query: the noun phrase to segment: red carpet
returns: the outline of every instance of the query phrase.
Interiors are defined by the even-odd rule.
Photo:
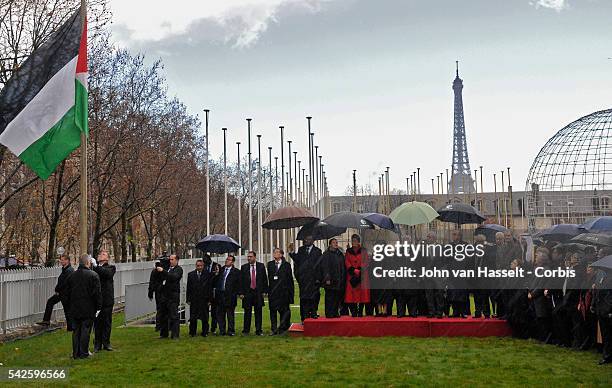
[[[360,336],[369,337],[392,336],[433,337],[445,336],[450,337],[462,336],[469,337],[510,336],[511,330],[506,321],[497,319],[469,318],[464,319],[456,318],[446,318],[442,319],[430,318],[364,317],[360,318],[343,317],[334,319],[321,318],[317,319],[307,319],[304,323],[303,335],[312,337],[321,336]]]

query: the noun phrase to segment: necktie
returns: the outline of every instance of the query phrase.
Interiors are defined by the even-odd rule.
[[[250,288],[254,290],[255,288],[256,290],[256,276],[255,265],[251,265],[251,281]]]
[[[198,280],[200,280],[201,272],[197,272]]]
[[[222,290],[225,290],[225,286],[226,280],[227,277],[229,272],[229,268],[226,267],[225,271],[224,276],[222,287]]]

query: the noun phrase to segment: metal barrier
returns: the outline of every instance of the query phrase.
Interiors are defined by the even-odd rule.
[[[61,267],[52,267],[48,268],[31,268],[0,271],[0,329],[4,334],[9,330],[31,325],[41,319],[44,312],[47,300],[54,292],[58,277],[61,272]],[[154,261],[147,262],[115,263],[117,271],[114,277],[114,294],[116,303],[123,302],[126,294],[126,286],[134,284],[148,283],[150,274],[154,267]],[[184,282],[186,282],[187,273],[195,268],[196,259],[184,259],[179,262],[184,271]],[[56,320],[63,319],[63,312],[61,303],[57,303],[54,308],[52,319]],[[145,293],[145,297],[141,302],[148,301]]]

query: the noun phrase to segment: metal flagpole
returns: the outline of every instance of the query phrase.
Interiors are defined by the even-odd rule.
[[[281,207],[287,206],[287,194],[285,190],[285,176],[284,153],[284,126],[280,126],[281,138],[281,178]],[[282,234],[282,244],[283,250],[286,245],[286,231],[287,230],[283,229]]]
[[[239,264],[242,264],[241,260],[242,252],[242,231],[241,208],[242,183],[241,170],[240,147],[241,142],[237,142],[237,160],[238,182],[238,210],[237,208],[238,216],[238,242],[241,247],[239,251]]]
[[[311,180],[313,180],[314,191],[313,206],[315,210],[315,215],[320,218],[319,207],[318,199],[319,193],[319,167],[318,162],[319,160],[318,151],[319,145],[314,146],[315,150],[315,157],[313,161],[315,168],[313,169],[314,175],[313,174],[314,180],[311,176]]]
[[[263,260],[263,232],[261,224],[262,224],[262,202],[261,192],[262,188],[261,175],[261,136],[259,133],[257,136],[258,150],[258,157],[257,161],[258,166],[257,175],[257,186],[258,184],[257,193],[257,199],[258,201],[257,206],[258,226],[257,224],[258,234],[258,245],[257,243],[258,250],[258,254],[259,260]]]
[[[296,181],[297,187],[296,191],[298,198],[298,205],[302,207],[302,198],[303,198],[302,194],[303,188],[301,176],[301,161],[297,161],[297,183]],[[294,152],[295,156],[296,158],[297,156],[297,152]]]
[[[292,152],[291,147],[292,141],[288,139],[288,176],[287,180],[288,196],[288,204],[293,205],[294,205],[293,198],[293,180],[294,178],[292,174],[293,171],[292,166]],[[294,165],[295,164],[295,160],[293,160]]]
[[[294,175],[293,173],[294,187],[294,200],[298,207],[299,205],[300,207],[299,194],[298,188],[299,182],[298,166],[297,155],[297,151],[293,151]]]
[[[272,168],[272,147],[268,147],[269,155],[269,174],[270,204],[270,213],[274,212],[274,193],[273,189]],[[270,260],[272,257],[274,246],[273,230],[270,229],[269,237],[270,241],[269,240],[270,250]]]
[[[80,251],[81,255],[88,253],[88,180],[88,168],[87,164],[88,160],[88,150],[87,135],[85,132],[81,132],[80,136],[81,140],[80,161],[81,166],[80,171]],[[87,8],[87,4],[86,0],[81,0],[80,12],[81,24],[81,33],[86,28]]]
[[[210,236],[210,179],[209,156],[209,115],[210,109],[204,109],[205,115],[205,142],[206,152],[205,163],[206,185],[206,234]]]
[[[278,180],[278,161],[279,157],[275,155],[274,160],[275,158],[275,167],[274,172],[275,182],[274,186],[276,195],[277,197],[279,195]],[[281,231],[277,230],[276,235],[276,246],[280,246],[280,242],[281,240],[280,236],[280,232]],[[283,195],[281,190],[280,194],[281,200],[281,208],[282,206],[282,199]]]
[[[248,190],[247,194],[248,200],[248,220],[249,224],[248,227],[249,234],[248,241],[249,250],[253,250],[253,242],[252,235],[253,237],[252,224],[252,164],[251,141],[251,119],[247,117],[248,131],[248,165],[247,169],[248,177]]]
[[[308,165],[309,163],[308,170],[309,176],[312,177],[312,153],[313,139],[313,135],[311,131],[311,122],[312,116],[308,116],[306,117],[308,124],[308,148],[309,146],[308,155]],[[310,208],[311,206],[312,193],[312,189],[311,185],[308,186],[307,201],[307,207]]]
[[[224,144],[223,149],[224,149],[223,154],[223,158],[224,162],[223,169],[224,193],[224,231],[225,235],[228,235],[228,212],[227,189],[227,157],[226,136],[227,128],[222,128],[223,134],[223,140]]]

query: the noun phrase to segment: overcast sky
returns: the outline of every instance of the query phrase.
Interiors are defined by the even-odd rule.
[[[407,176],[421,166],[421,187],[431,191],[431,178],[450,167],[452,154],[453,100],[452,84],[456,59],[460,61],[460,75],[464,82],[464,104],[468,148],[472,170],[484,165],[486,189],[492,190],[492,173],[511,166],[514,190],[522,190],[531,163],[548,138],[571,121],[597,110],[611,108],[612,92],[612,0],[178,0],[112,1],[114,39],[120,44],[153,59],[162,58],[171,92],[185,102],[194,114],[211,108],[211,152],[218,156],[222,151],[222,127],[229,127],[230,160],[236,160],[236,141],[246,142],[246,117],[253,117],[254,134],[262,133],[262,150],[271,145],[275,154],[279,151],[279,125],[286,125],[286,138],[298,143],[299,160],[307,158],[306,116],[313,116],[313,130],[325,162],[331,194],[342,194],[351,183],[352,169],[357,170],[359,184],[371,183],[377,189],[377,176],[390,166],[392,188],[405,189]]]

